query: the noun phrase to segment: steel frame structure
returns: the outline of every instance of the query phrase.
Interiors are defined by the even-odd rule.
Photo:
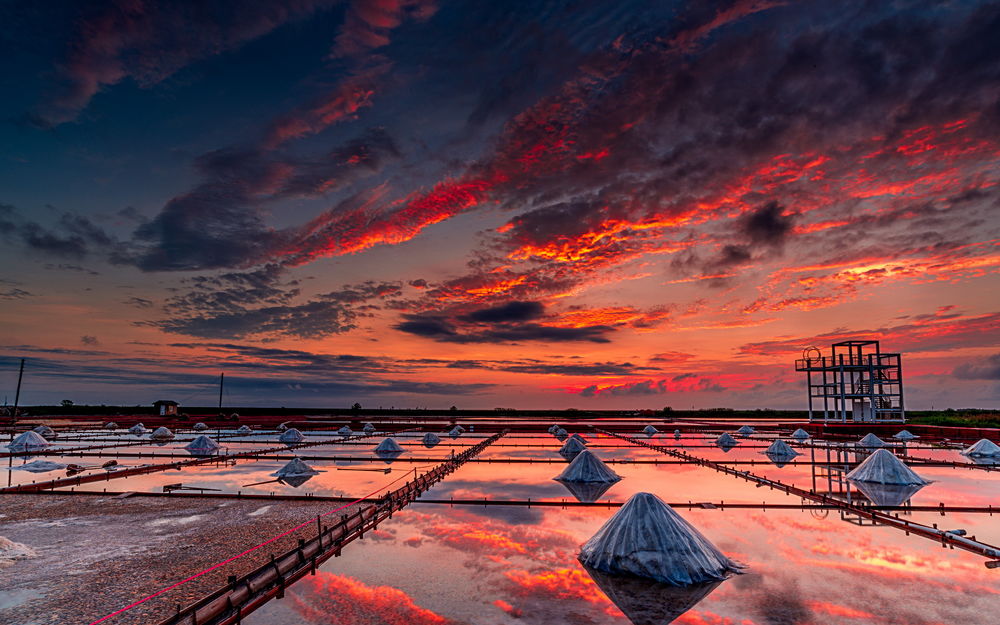
[[[806,372],[810,422],[829,422],[906,423],[900,353],[882,353],[878,340],[850,340],[832,344],[829,356],[823,356],[817,348],[806,348],[804,357],[795,361],[795,371]],[[819,414],[818,400],[822,400],[822,415]]]

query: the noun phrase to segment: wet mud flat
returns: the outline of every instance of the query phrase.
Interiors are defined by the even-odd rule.
[[[4,495],[0,509],[0,535],[35,552],[31,557],[0,561],[0,623],[86,625],[101,617],[243,551],[339,505],[329,502],[232,500],[192,497],[186,498],[41,495]],[[229,575],[243,575],[296,545],[298,538],[314,535],[317,526],[313,523],[254,552],[106,621],[112,625],[155,623],[176,611],[177,604],[186,605],[213,591],[226,582]]]

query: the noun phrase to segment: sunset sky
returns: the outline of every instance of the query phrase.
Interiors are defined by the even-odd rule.
[[[907,408],[995,407],[1000,394],[1000,4],[983,2],[670,1],[452,2],[441,0],[137,1],[3,3],[0,10],[0,393],[12,402],[19,358],[27,359],[22,403],[147,404],[162,397],[201,406],[214,403],[219,371],[227,372],[227,404],[273,406],[574,407],[578,408],[805,407],[804,381],[791,367],[804,348],[847,338],[879,338],[884,351],[902,351]]]

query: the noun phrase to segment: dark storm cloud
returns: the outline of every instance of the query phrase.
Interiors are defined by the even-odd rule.
[[[745,216],[741,225],[742,231],[751,242],[775,245],[782,243],[787,235],[791,232],[793,224],[792,217],[783,215],[784,208],[775,201],[771,201]]]
[[[544,315],[544,306],[541,302],[525,301],[515,301],[497,306],[473,311],[464,316],[462,320],[480,323],[492,323],[523,322],[538,319]]]
[[[998,353],[972,362],[964,363],[956,367],[953,372],[954,376],[961,379],[980,380],[1000,380],[1000,353]]]
[[[535,322],[545,316],[544,305],[539,302],[517,301],[496,306],[465,311],[454,314],[420,313],[403,315],[403,320],[394,327],[399,331],[442,342],[463,343],[569,342],[579,341],[605,343],[610,341],[608,335],[615,331],[613,327],[602,325],[579,327],[562,327]]]
[[[164,307],[165,319],[138,322],[137,325],[151,326],[170,333],[213,339],[256,337],[273,338],[278,337],[315,338],[347,332],[356,328],[361,318],[368,316],[387,298],[400,295],[400,284],[370,281],[315,296],[304,302],[293,301],[301,294],[296,281],[282,282],[286,270],[278,265],[268,265],[254,271],[224,273],[219,275],[195,277],[188,280],[191,287],[187,292],[169,299]]]
[[[118,242],[102,228],[87,218],[67,211],[60,214],[52,225],[46,225],[24,216],[12,205],[0,204],[0,233],[6,240],[18,242],[28,249],[42,255],[78,259],[92,254],[105,256]],[[64,265],[75,269],[76,265]],[[78,270],[89,271],[80,267]]]
[[[297,234],[297,229],[275,230],[266,225],[261,214],[261,206],[288,197],[316,197],[341,188],[380,169],[386,159],[398,157],[399,153],[394,141],[382,128],[372,128],[325,154],[311,157],[292,156],[255,147],[225,148],[204,154],[194,161],[202,180],[195,188],[170,200],[158,215],[136,228],[133,244],[136,248],[130,260],[146,271],[226,268],[251,266],[274,258],[276,249],[289,247]]]

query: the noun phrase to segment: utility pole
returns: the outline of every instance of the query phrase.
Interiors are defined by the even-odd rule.
[[[24,369],[25,359],[22,358],[20,362],[20,366],[13,409],[12,416],[16,421],[21,386],[23,374]]]
[[[223,394],[224,372],[220,374],[219,398],[219,405],[218,403],[220,414],[222,410]]]

